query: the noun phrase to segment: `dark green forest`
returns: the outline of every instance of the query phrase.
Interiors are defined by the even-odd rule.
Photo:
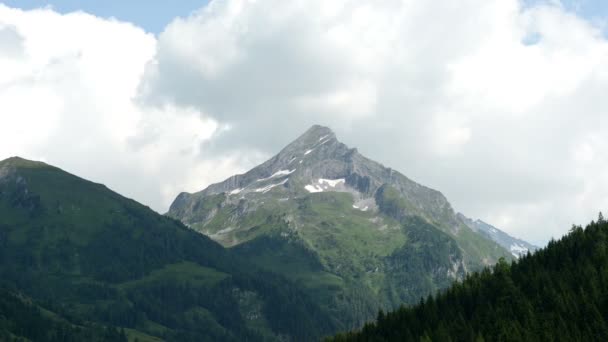
[[[445,291],[421,300],[418,305],[402,308],[390,313],[379,312],[376,322],[365,325],[361,330],[342,334],[328,340],[336,342],[351,341],[574,341],[608,341],[608,223],[600,213],[599,218],[585,227],[573,226],[569,233],[558,241],[552,240],[547,247],[533,254],[524,256],[517,262],[508,263],[502,260],[493,268],[470,274],[464,281],[456,283]]]
[[[0,288],[0,341],[12,342],[33,341],[62,341],[69,342],[84,341],[99,342],[106,341],[127,342],[126,332],[113,327],[106,327],[99,325],[77,326],[71,324],[57,316],[37,306],[30,299]]]
[[[318,339],[336,330],[334,321],[296,284],[278,275],[261,270],[244,260],[233,256],[220,245],[175,220],[158,214],[146,207],[112,192],[104,186],[81,179],[46,164],[13,159],[0,164],[0,289],[0,340],[61,341],[119,341],[127,338],[131,341],[200,341],[211,340],[234,341],[273,341],[285,338],[302,341]]]

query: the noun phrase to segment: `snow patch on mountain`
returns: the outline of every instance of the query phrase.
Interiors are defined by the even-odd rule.
[[[243,191],[243,188],[237,188],[239,189],[235,189],[229,192],[230,195],[234,195],[238,194]]]
[[[345,184],[345,179],[343,178],[339,179],[334,179],[336,180],[328,179],[319,179],[318,183],[319,182],[321,184],[326,184],[331,187],[335,187],[340,184]]]
[[[260,182],[268,180],[276,177],[289,175],[295,171],[297,170],[295,169],[291,170],[281,170],[276,172],[270,176],[266,178],[262,178],[255,181],[257,182]]]
[[[273,184],[268,185],[264,187],[255,189],[254,192],[262,193],[266,193],[275,187],[285,184],[288,180],[288,178],[286,178],[286,179],[279,183]]]
[[[512,255],[518,258],[522,255],[526,255],[528,251],[533,252],[539,248],[523,240],[511,236],[497,228],[479,219],[473,220],[460,213],[457,215],[462,221],[474,231],[489,238],[511,252]]]
[[[315,185],[307,185],[306,184],[305,189],[311,193],[323,192],[323,188],[319,186]]]
[[[336,188],[337,186],[345,184],[345,180],[344,178],[338,179],[325,179],[321,178],[317,180],[316,184],[310,184],[305,186],[304,188],[311,193],[313,193],[322,192],[326,190],[330,190],[330,188]]]

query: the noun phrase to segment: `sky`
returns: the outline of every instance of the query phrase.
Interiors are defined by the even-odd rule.
[[[77,11],[83,11],[104,18],[112,18],[133,23],[151,33],[158,34],[176,17],[186,17],[194,11],[199,9],[207,4],[209,0],[182,0],[178,1],[164,0],[131,0],[127,1],[117,0],[92,1],[74,0],[43,1],[37,0],[4,0],[0,2],[8,6],[29,10],[44,7],[49,7],[60,13],[67,13]],[[586,18],[588,20],[597,20],[601,21],[608,17],[608,2],[601,0],[565,0],[563,1],[548,1]],[[523,5],[531,6],[548,2],[543,0],[523,0]]]
[[[151,33],[158,34],[163,30],[168,23],[178,16],[185,17],[194,11],[206,5],[208,0],[181,0],[177,1],[171,0],[92,0],[69,0],[51,1],[29,0],[5,0],[0,2],[8,6],[29,10],[44,7],[49,7],[60,13],[67,13],[77,11],[87,12],[103,18],[115,18],[119,20],[133,23]]]
[[[516,236],[541,245],[566,233],[573,223],[584,224],[608,207],[608,96],[608,43],[606,25],[608,6],[600,1],[573,1],[465,0],[460,2],[411,0],[215,0],[207,2],[148,2],[0,1],[0,159],[15,155],[42,160],[93,181],[100,182],[163,213],[180,191],[193,192],[261,163],[315,123],[330,126],[341,141],[418,182],[442,191],[458,212],[484,220]]]

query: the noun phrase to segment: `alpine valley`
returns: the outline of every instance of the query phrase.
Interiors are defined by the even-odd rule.
[[[265,270],[282,275],[301,286],[327,312],[336,319],[339,329],[356,328],[376,315],[378,309],[391,309],[403,304],[416,303],[423,297],[464,278],[466,274],[494,264],[501,258],[512,259],[535,247],[521,242],[514,251],[499,238],[509,242],[517,241],[493,227],[495,234],[488,234],[486,227],[455,212],[445,197],[439,192],[416,183],[400,173],[371,160],[340,142],[329,128],[315,125],[269,160],[242,175],[236,175],[194,194],[184,193],[179,195],[171,206],[168,215],[180,220],[193,229],[204,234]]]

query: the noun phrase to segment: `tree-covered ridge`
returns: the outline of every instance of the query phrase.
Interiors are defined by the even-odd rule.
[[[600,213],[599,219],[586,227],[574,226],[568,234],[558,241],[551,241],[548,246],[532,255],[528,254],[518,262],[508,263],[502,260],[493,269],[471,274],[462,282],[457,282],[447,290],[435,296],[431,296],[412,307],[403,307],[392,313],[379,312],[376,322],[368,324],[359,331],[337,335],[331,341],[535,341],[608,341],[608,223]]]
[[[165,217],[134,201],[125,198],[101,185],[84,180],[49,165],[13,158],[0,163],[0,287],[29,298],[33,307],[53,314],[66,327],[80,327],[73,333],[80,334],[83,329],[94,337],[74,340],[104,340],[103,334],[124,331],[130,340],[149,341],[197,341],[212,340],[237,341],[312,340],[335,331],[332,319],[296,284],[276,274],[261,271],[246,260],[234,256],[212,240],[186,227],[178,221]],[[11,338],[20,336],[37,341],[53,341],[56,324],[40,323],[41,336],[28,337],[11,328],[11,320],[19,316],[18,325],[38,324],[35,312],[17,316],[22,311],[14,300],[5,307],[0,307],[0,319],[5,316]]]

